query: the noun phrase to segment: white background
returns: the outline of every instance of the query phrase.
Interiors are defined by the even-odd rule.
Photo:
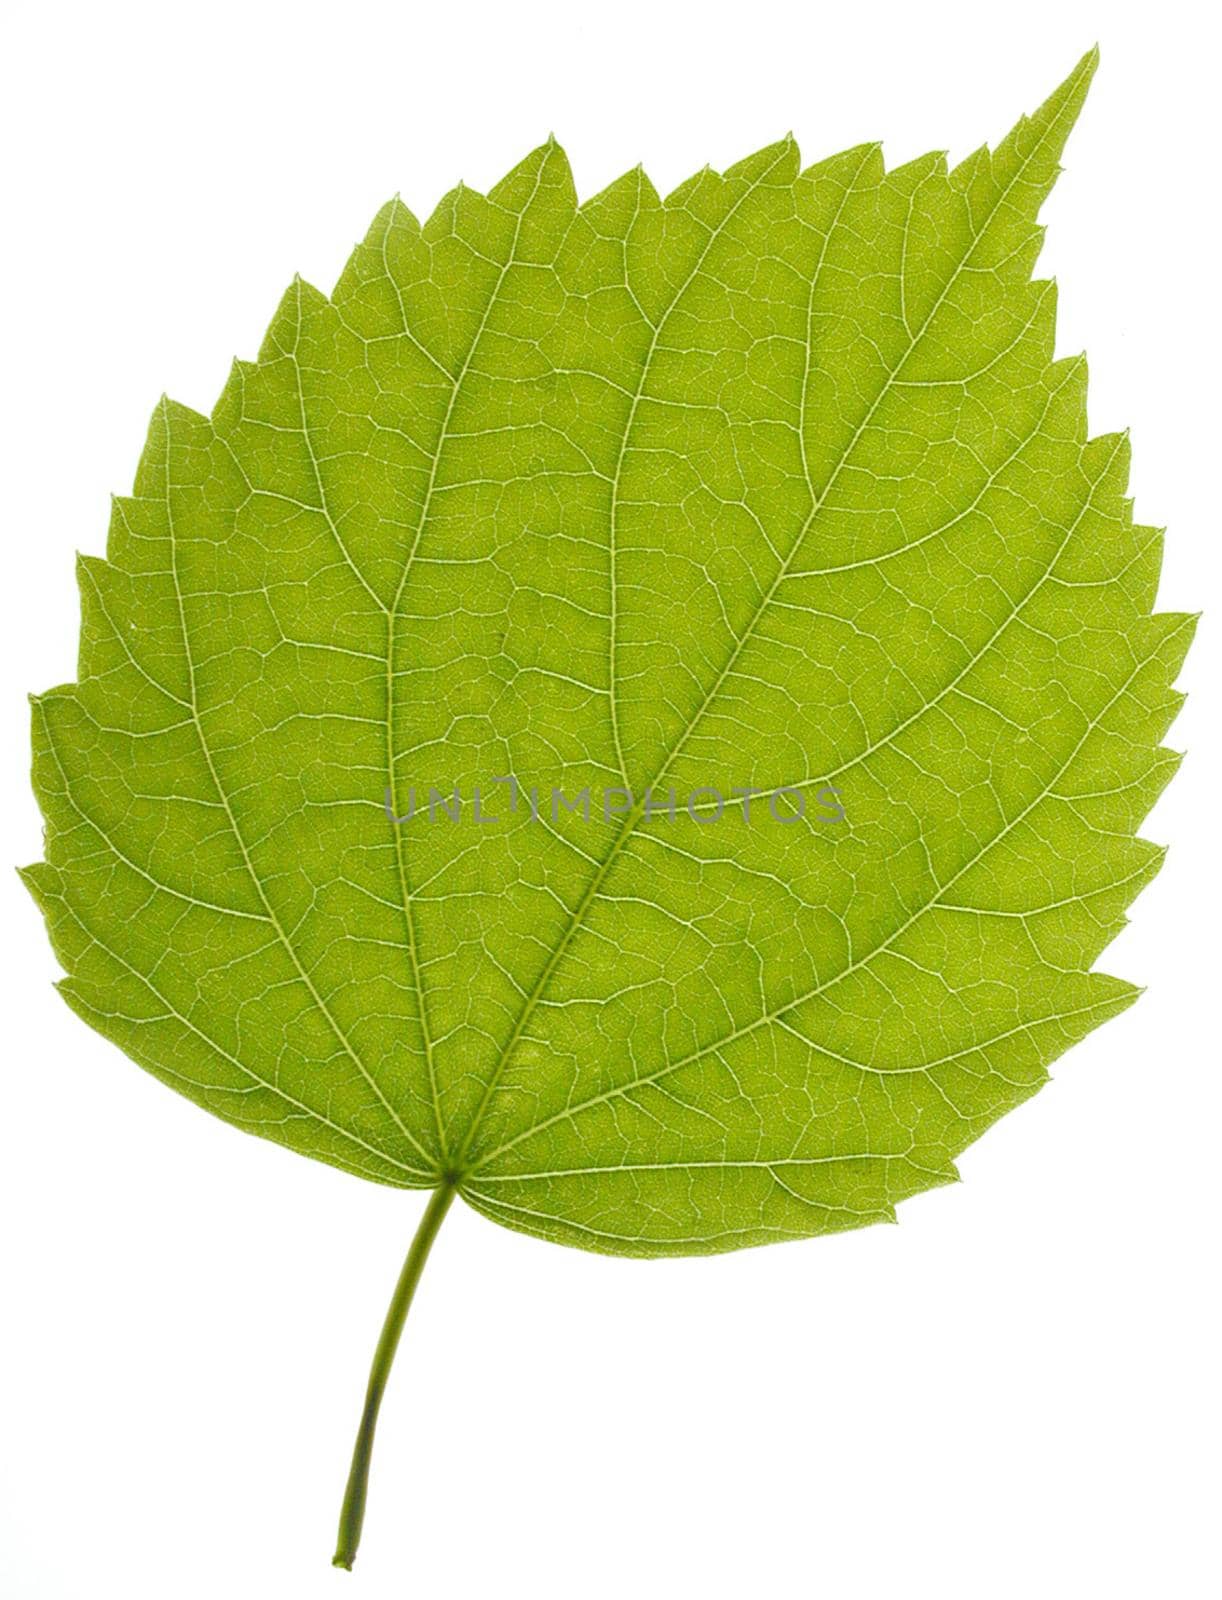
[[[102,552],[109,490],[126,490],[159,392],[208,411],[235,352],[249,356],[294,269],[327,289],[379,204],[397,189],[420,215],[458,178],[484,188],[554,128],[587,196],[641,158],[664,191],[707,161],[721,167],[793,127],[809,159],[879,136],[890,161],[997,140],[1099,38],[1103,63],[1051,204],[1043,270],[1061,281],[1060,352],[1090,351],[1092,429],[1133,428],[1137,516],[1169,526],[1162,604],[1210,610],[1181,682],[1193,695],[1171,738],[1190,758],[1144,831],[1173,849],[1103,966],[1149,987],[1140,1004],[1059,1062],[1054,1083],[966,1154],[962,1185],[907,1203],[899,1226],[705,1260],[644,1264],[601,1259],[511,1235],[456,1205],[424,1278],[383,1414],[365,1542],[353,1576],[329,1568],[336,1513],[370,1352],[423,1197],[377,1188],[236,1133],[156,1084],[74,1018],[50,988],[57,971],[35,911],[12,876],[4,880],[3,1266],[0,1591],[16,1600],[381,1597],[824,1596],[836,1599],[1217,1596],[1217,1368],[1219,765],[1218,42],[1213,11],[1184,5],[741,3],[376,5],[10,5],[2,30],[3,256],[3,853],[16,863],[40,855],[40,827],[27,782],[26,694],[74,675],[74,549]]]

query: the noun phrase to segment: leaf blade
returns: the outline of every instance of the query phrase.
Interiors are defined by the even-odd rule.
[[[1130,516],[1126,439],[1087,439],[1084,362],[1053,360],[1055,290],[1030,278],[1041,237],[1037,216],[1096,64],[1092,51],[1032,118],[952,171],[935,155],[887,173],[871,145],[803,170],[791,139],[659,198],[638,170],[579,207],[564,153],[549,141],[484,197],[459,186],[422,226],[396,199],[378,215],[330,298],[294,282],[254,363],[238,363],[212,417],[160,406],[132,496],[116,503],[108,561],[82,563],[82,678],[36,706],[36,785],[48,819],[48,864],[29,875],[66,969],[68,1003],[156,1074],[230,1120],[376,1180],[422,1187],[450,1180],[486,1215],[542,1236],[633,1255],[698,1252],[886,1220],[907,1195],[954,1178],[957,1152],[1044,1082],[1050,1060],[1136,993],[1091,969],[1162,856],[1134,833],[1176,763],[1161,747],[1194,619],[1151,615],[1161,539]],[[619,816],[519,811],[475,832],[430,820],[424,809],[509,772],[550,790],[633,790]],[[850,819],[712,817],[712,786],[819,799],[836,786]],[[706,801],[659,822],[647,797],[673,788]]]

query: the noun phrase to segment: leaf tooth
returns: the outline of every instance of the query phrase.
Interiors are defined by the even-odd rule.
[[[989,170],[991,159],[991,153],[987,143],[983,143],[974,149],[949,172],[949,181],[956,190],[967,190],[974,181],[978,181],[981,175]]]
[[[755,178],[761,173],[774,166],[779,167],[775,180],[778,184],[793,183],[800,170],[800,152],[791,132],[726,168],[721,176],[724,181],[738,181]]]
[[[301,331],[310,319],[330,307],[329,298],[297,272],[280,298],[260,345],[256,363],[244,365],[244,369],[249,373],[261,366],[270,365],[287,357],[296,346]],[[230,372],[231,380],[234,370],[235,363]]]
[[[638,162],[628,175],[636,181],[640,197],[646,201],[651,207],[659,207],[661,203],[661,196],[645,169],[643,163]]]
[[[404,202],[400,193],[396,192],[378,211],[366,232],[363,243],[380,248],[386,230],[402,228],[417,236],[420,234],[422,225],[415,213]]]
[[[228,374],[212,410],[211,420],[216,427],[222,427],[228,413],[239,413],[242,394],[258,369],[258,363],[235,356],[231,362]]]
[[[113,564],[104,558],[78,549],[74,554],[74,572],[79,585],[86,579],[101,583],[114,569]]]
[[[936,150],[925,153],[889,170],[886,175],[886,182],[903,193],[910,193],[931,179],[946,179],[948,175],[948,153],[944,150]]]
[[[112,493],[109,500],[109,521],[107,543],[108,558],[113,562],[118,561],[114,551],[120,546],[135,509],[135,496],[119,495]]]
[[[525,213],[535,201],[539,190],[561,191],[572,210],[576,211],[576,190],[568,157],[562,147],[549,137],[512,168],[488,191],[487,201],[516,213]]]
[[[1161,742],[1175,722],[1188,698],[1187,692],[1177,689],[1172,689],[1167,692],[1164,703],[1166,726],[1159,738],[1157,749],[1161,757],[1168,761],[1169,770],[1165,781],[1169,781],[1187,754],[1186,750],[1177,750]]]
[[[1157,641],[1154,647],[1154,659],[1163,670],[1167,672],[1169,685],[1177,675],[1192,641],[1202,613],[1169,611],[1155,612],[1145,622],[1146,627],[1155,634]],[[1178,695],[1181,702],[1186,696]]]
[[[1072,384],[1080,394],[1081,402],[1084,409],[1089,375],[1088,362],[1084,353],[1079,352],[1056,359],[1049,364],[1048,373],[1050,385],[1054,387],[1066,387]]]
[[[299,305],[324,306],[329,304],[329,298],[324,292],[298,272],[294,274],[288,293],[296,296]]]
[[[1083,468],[1093,478],[1098,479],[1099,489],[1109,496],[1101,503],[1111,512],[1116,512],[1123,500],[1129,477],[1131,458],[1131,441],[1128,429],[1096,435],[1088,439],[1083,449]]]
[[[617,205],[626,201],[632,204],[635,211],[654,210],[662,205],[661,198],[641,163],[620,175],[596,194],[582,203],[578,210],[584,215],[591,215],[603,210],[613,210]]]
[[[1059,290],[1055,279],[1033,279],[1020,292],[1033,298],[1032,329],[1033,341],[1041,363],[1051,367],[1055,350],[1057,312],[1059,299]]]
[[[49,880],[56,876],[55,870],[45,859],[16,869],[18,876],[41,910],[53,891]]]
[[[838,179],[843,182],[855,182],[866,187],[881,181],[885,176],[882,144],[878,141],[865,141],[814,163],[804,169],[799,175],[803,180]]]
[[[911,1167],[918,1169],[924,1181],[922,1188],[940,1187],[962,1182],[962,1176],[952,1156],[942,1144],[918,1145],[909,1152],[905,1159]]]
[[[175,425],[188,427],[192,429],[207,425],[209,419],[201,412],[183,402],[175,400],[163,391],[154,410],[154,419],[163,426],[172,429]]]
[[[81,617],[81,625],[78,652],[78,678],[83,681],[91,675],[89,666],[90,654],[95,638],[127,623],[128,619],[123,593],[110,581],[117,570],[109,561],[77,551],[74,563]]]
[[[1089,436],[1088,404],[1089,368],[1086,356],[1080,352],[1056,361],[1050,365],[1049,371],[1054,381],[1061,385],[1065,400],[1065,416],[1071,425],[1073,442],[1081,449],[1085,449]]]

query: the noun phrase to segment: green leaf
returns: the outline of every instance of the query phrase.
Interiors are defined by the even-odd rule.
[[[719,175],[705,169],[663,201],[638,169],[579,207],[563,151],[549,141],[485,196],[459,186],[423,225],[396,199],[381,211],[329,299],[298,280],[282,300],[256,363],[238,362],[210,418],[165,400],[156,410],[133,494],[115,502],[107,560],[83,559],[80,679],[35,701],[36,788],[47,818],[47,860],[28,873],[64,968],[68,1004],[156,1076],[232,1123],[376,1181],[455,1192],[495,1221],[560,1242],[640,1256],[713,1251],[889,1220],[902,1198],[955,1177],[955,1154],[1042,1084],[1057,1054],[1134,999],[1130,985],[1091,969],[1161,856],[1134,831],[1177,764],[1161,747],[1193,619],[1152,612],[1161,536],[1130,518],[1126,438],[1087,439],[1083,360],[1053,361],[1055,288],[1030,276],[1042,237],[1036,218],[1096,63],[1092,52],[1034,116],[951,171],[937,154],[888,172],[874,146],[803,168],[788,138]],[[590,790],[590,816],[550,800]]]

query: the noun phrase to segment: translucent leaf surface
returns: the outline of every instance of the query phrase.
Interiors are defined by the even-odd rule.
[[[1152,612],[1161,538],[1129,515],[1125,438],[1087,439],[1084,361],[1053,361],[1055,289],[1030,277],[1042,238],[1036,219],[1095,64],[1088,56],[1037,114],[951,172],[936,154],[889,172],[872,146],[806,168],[788,139],[660,199],[639,170],[580,207],[560,147],[539,148],[486,196],[458,187],[423,225],[396,199],[378,215],[331,297],[294,282],[254,363],[238,363],[211,417],[159,404],[132,495],[115,501],[107,560],[83,559],[80,680],[35,702],[36,786],[47,817],[47,861],[28,872],[67,974],[64,997],[87,1021],[178,1091],[239,1126],[382,1183],[456,1189],[493,1220],[559,1241],[626,1254],[692,1253],[818,1233],[888,1218],[906,1195],[953,1178],[956,1153],[1041,1084],[1057,1054],[1134,998],[1131,986],[1092,969],[1161,855],[1135,831],[1176,764],[1163,748],[1192,619]],[[427,803],[430,788],[462,802],[457,821]]]

